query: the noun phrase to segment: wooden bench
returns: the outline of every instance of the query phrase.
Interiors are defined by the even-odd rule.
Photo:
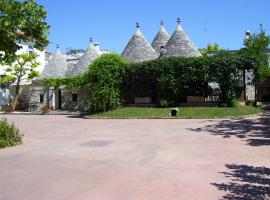
[[[152,102],[152,98],[150,97],[135,97],[134,102],[136,104],[151,104]]]

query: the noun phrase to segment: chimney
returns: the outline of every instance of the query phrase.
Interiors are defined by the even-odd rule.
[[[250,34],[251,35],[249,30],[247,30],[245,36],[245,40],[248,40],[250,38]]]
[[[94,46],[99,53],[100,51],[100,44],[98,43],[94,43]]]

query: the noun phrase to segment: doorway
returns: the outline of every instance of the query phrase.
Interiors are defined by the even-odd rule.
[[[58,91],[58,108],[61,109],[62,109],[62,92],[60,88]]]

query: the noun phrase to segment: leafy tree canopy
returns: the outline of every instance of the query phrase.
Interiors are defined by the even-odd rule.
[[[269,61],[269,57],[266,53],[269,47],[270,43],[270,36],[266,34],[266,33],[262,25],[260,25],[259,32],[248,35],[247,36],[244,43],[245,47],[239,51],[239,55],[240,54],[247,56],[255,56],[259,61],[259,67],[257,71],[255,71],[256,80],[259,84],[261,82],[270,75]]]
[[[39,5],[33,0],[26,0],[22,1],[14,0],[1,0],[0,3],[0,62],[12,63],[16,59],[15,52],[20,49],[20,46],[15,43],[19,41],[28,42],[33,42],[35,48],[41,50],[50,43],[47,37],[49,29],[49,25],[44,21],[47,15],[46,11],[44,7]]]
[[[2,80],[1,78],[1,82],[11,82],[15,83],[16,87],[14,104],[13,105],[13,110],[15,110],[15,106],[17,101],[19,97],[20,89],[20,85],[22,81],[27,80],[29,81],[32,80],[38,76],[39,76],[39,72],[35,69],[40,65],[40,63],[36,61],[37,55],[35,54],[29,54],[22,53],[24,54],[17,55],[16,58],[15,62],[14,62],[10,65],[5,67],[6,75]]]
[[[248,53],[252,54],[257,55],[265,54],[270,44],[270,36],[266,34],[265,30],[261,24],[259,29],[259,33],[254,33],[246,37],[244,44]]]
[[[210,52],[216,52],[221,51],[221,49],[217,43],[211,43],[213,44],[208,44],[206,48],[205,49],[201,49],[200,51],[203,56],[208,56],[206,55]]]

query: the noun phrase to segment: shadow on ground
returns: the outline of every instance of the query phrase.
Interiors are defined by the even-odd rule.
[[[86,116],[90,113],[86,112],[80,112],[79,114],[75,115],[67,115],[68,118],[78,118],[85,119],[85,115]]]
[[[65,117],[67,117],[67,118],[80,119],[84,119],[84,116],[80,115],[69,115]]]
[[[197,132],[204,132],[202,131],[210,132],[212,135],[223,136],[224,138],[237,137],[246,141],[248,145],[255,146],[270,145],[270,114],[269,107],[268,107],[263,110],[262,116],[256,119],[235,119],[223,120],[217,123],[212,125],[208,125],[204,127],[200,128],[192,129],[188,129]]]
[[[226,166],[229,172],[221,172],[228,179],[228,183],[210,183],[214,186],[219,190],[224,191],[227,193],[220,199],[229,200],[268,200],[270,196],[270,169],[265,167],[256,167],[244,165],[228,164],[224,166]]]

